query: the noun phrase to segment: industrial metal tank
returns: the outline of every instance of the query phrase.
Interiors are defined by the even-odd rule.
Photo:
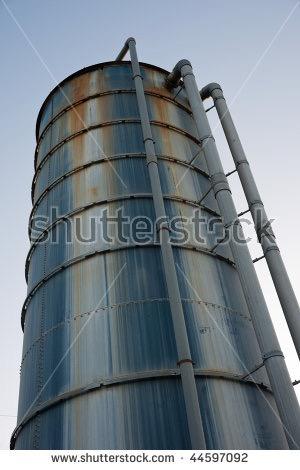
[[[174,333],[159,243],[155,241],[122,243],[116,238],[115,227],[111,228],[112,242],[101,235],[87,241],[91,220],[120,210],[131,222],[143,216],[154,222],[155,216],[140,120],[130,61],[97,64],[76,72],[54,89],[44,102],[37,120],[37,144],[32,192],[33,206],[29,226],[31,245],[26,264],[28,292],[22,311],[24,338],[19,399],[18,421],[10,446],[16,449],[190,449],[191,445],[178,366]],[[207,226],[200,226],[205,243],[200,246],[193,237],[185,244],[174,244],[173,249],[189,342],[193,361],[207,449],[284,449],[287,444],[264,367],[247,376],[261,361],[261,355],[229,247],[221,245],[211,252],[216,243],[216,232],[207,230]],[[166,213],[170,217],[191,217],[196,209],[211,223],[221,218],[212,191],[203,198],[210,187],[209,176],[184,90],[178,87],[169,92],[164,85],[168,72],[155,66],[141,63],[143,82],[155,145]],[[81,222],[81,239],[75,231],[78,216]]]

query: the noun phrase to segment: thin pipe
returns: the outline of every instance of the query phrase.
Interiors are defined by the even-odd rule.
[[[181,378],[188,425],[191,442],[192,449],[206,449],[206,444],[203,429],[193,363],[191,355],[181,298],[172,247],[170,241],[168,224],[164,204],[159,174],[158,169],[158,165],[144,91],[143,82],[136,50],[136,43],[134,38],[129,38],[126,42],[129,48],[131,61],[132,70],[141,122],[144,143],[154,205],[156,218],[157,221],[164,221],[158,224],[157,228],[161,238],[161,252],[167,287],[177,350],[178,362]],[[118,57],[122,55],[125,49],[125,45],[121,52]]]
[[[129,49],[129,44],[130,40],[135,41],[135,39],[131,37],[125,41],[125,42],[123,47],[117,56],[115,60],[118,61],[124,60],[123,59],[127,53]]]
[[[236,242],[231,236],[229,242],[248,308],[252,319],[253,325],[266,369],[268,374],[281,421],[284,428],[290,449],[300,449],[300,413],[299,406],[291,380],[276,335],[268,310],[246,242]],[[236,226],[241,240],[242,230],[234,204],[231,193],[204,108],[190,62],[182,59],[176,66],[167,79],[166,84],[168,88],[175,86],[182,77],[197,129],[210,175],[215,196],[226,227]]]
[[[211,83],[202,89],[200,93],[202,98],[212,97],[219,117],[244,191],[251,213],[256,231],[265,256],[266,261],[284,314],[299,358],[300,358],[300,312],[299,305],[287,272],[278,247],[274,233],[271,227],[263,204],[250,167],[236,129],[221,88],[219,84],[215,83]]]

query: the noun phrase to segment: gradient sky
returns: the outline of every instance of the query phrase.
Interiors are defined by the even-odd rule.
[[[275,220],[273,225],[281,251],[296,292],[300,298],[300,258],[296,243],[300,228],[297,206],[299,199],[299,151],[300,63],[299,48],[300,4],[294,0],[213,0],[209,1],[150,0],[108,0],[6,0],[6,4],[19,24],[18,26],[0,0],[0,47],[1,75],[0,79],[1,133],[1,262],[0,284],[1,288],[0,373],[2,378],[0,392],[0,449],[8,448],[10,435],[16,421],[22,338],[20,323],[20,311],[26,295],[24,264],[29,245],[27,233],[28,218],[31,208],[30,190],[33,173],[33,160],[35,144],[35,121],[43,100],[54,86],[68,75],[85,66],[99,62],[113,60],[128,36],[136,37],[140,60],[169,69],[180,59],[186,58],[192,61],[199,88],[213,80],[222,84],[269,216]],[[293,380],[300,379],[300,367],[265,261],[256,265],[275,326]],[[227,145],[219,126],[214,132],[226,171],[232,170],[233,166]],[[244,210],[246,205],[236,174],[230,180],[238,211]],[[250,246],[253,257],[260,255],[260,248],[254,237]],[[213,129],[219,124],[213,110],[209,115]],[[300,398],[300,384],[297,393]]]

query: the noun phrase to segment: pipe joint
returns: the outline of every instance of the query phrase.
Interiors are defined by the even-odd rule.
[[[249,165],[249,163],[247,159],[242,159],[244,160],[240,160],[236,161],[236,168],[238,168],[241,164],[245,164]]]
[[[150,166],[148,165],[153,164],[158,165],[157,158],[154,156],[147,158],[147,166]]]
[[[135,74],[132,76],[132,80],[136,80],[134,79],[138,77],[141,78],[143,81],[143,78],[141,74]]]
[[[277,247],[277,243],[276,245],[275,242],[273,246],[270,246],[263,250],[265,256],[268,252],[273,251],[274,251],[274,250],[279,252],[280,251],[278,245]]]
[[[240,222],[238,218],[237,218],[233,220],[232,221],[225,224],[224,223],[224,227],[227,231],[230,227],[240,225]]]
[[[190,61],[186,59],[183,59],[179,61],[175,66],[173,70],[174,73],[176,70],[176,73],[181,73],[181,70],[183,66],[188,65],[191,67],[192,67],[191,63]]]
[[[253,200],[249,203],[249,207],[250,211],[254,206],[258,205],[256,206],[264,206],[262,201],[259,199],[255,200]]]
[[[264,236],[275,238],[275,236],[273,230],[271,226],[272,221],[268,220],[261,226],[260,224],[256,224],[256,228],[257,236],[260,243],[262,238]]]
[[[283,357],[284,359],[284,355],[282,351],[280,350],[272,350],[267,353],[263,354],[262,357],[264,363],[269,359],[275,357]]]
[[[136,43],[135,38],[131,37],[129,37],[125,42],[120,52],[117,56],[115,60],[118,61],[124,60],[123,59],[124,57],[128,51],[129,50],[130,42],[133,42],[135,46]]]
[[[129,43],[131,42],[135,42],[133,43],[136,44],[136,41],[134,37],[130,37],[125,41],[125,45],[129,47]]]
[[[200,94],[201,98],[203,101],[211,97],[213,91],[216,90],[220,90],[222,93],[223,95],[223,91],[221,87],[218,83],[215,82],[211,82],[213,83],[210,83],[201,89]]]
[[[154,139],[150,136],[148,136],[144,138],[143,141],[144,145],[147,141],[151,141],[154,145]]]
[[[207,134],[209,135],[205,135],[201,137],[200,142],[201,147],[202,147],[204,142],[208,139],[212,139],[214,142],[215,140],[212,134]]]
[[[156,229],[157,233],[158,233],[163,230],[167,230],[170,234],[171,232],[171,230],[169,226],[169,221],[166,216],[164,217],[160,217],[156,224]]]
[[[166,88],[169,90],[178,86],[182,75],[181,71],[183,67],[187,65],[191,67],[191,62],[186,59],[182,59],[177,63],[173,69],[173,70],[167,77],[165,83]]]
[[[229,185],[226,177],[224,173],[222,172],[218,172],[211,176],[211,184],[216,198],[217,193],[221,191],[226,190],[230,192],[231,193]]]
[[[193,365],[195,365],[194,361],[190,358],[184,358],[180,360],[177,363],[178,366],[180,367],[182,364],[187,363]]]

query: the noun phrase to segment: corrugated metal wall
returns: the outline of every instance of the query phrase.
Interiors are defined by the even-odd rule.
[[[72,235],[72,243],[66,243],[66,217],[72,219],[79,215],[87,229],[91,217],[100,215],[105,208],[112,214],[120,207],[131,219],[144,214],[154,221],[154,211],[130,63],[103,63],[74,74],[51,93],[42,107],[37,126],[36,172],[32,190],[34,204],[31,218],[48,216],[48,221],[39,240],[30,226],[32,245],[27,259],[28,295],[23,308],[24,340],[17,430],[15,448],[58,449],[186,449],[190,444],[180,379],[178,373],[175,343],[159,245],[122,247],[118,242],[109,244],[99,237],[93,243],[79,243]],[[192,356],[194,361],[202,416],[208,448],[286,448],[286,440],[276,415],[276,408],[265,372],[261,369],[254,375],[260,386],[240,379],[260,361],[260,354],[239,281],[228,247],[219,247],[215,256],[204,251],[215,244],[214,235],[203,233],[207,241],[207,247],[196,250],[192,239],[188,246],[174,248],[174,252]],[[210,184],[201,151],[192,168],[186,165],[199,150],[196,131],[183,91],[173,100],[178,91],[168,92],[163,85],[166,72],[153,66],[142,64],[145,91],[155,142],[167,215],[190,216]],[[214,196],[210,193],[201,206],[201,214],[209,218],[219,216]],[[55,231],[58,242],[48,241]]]

